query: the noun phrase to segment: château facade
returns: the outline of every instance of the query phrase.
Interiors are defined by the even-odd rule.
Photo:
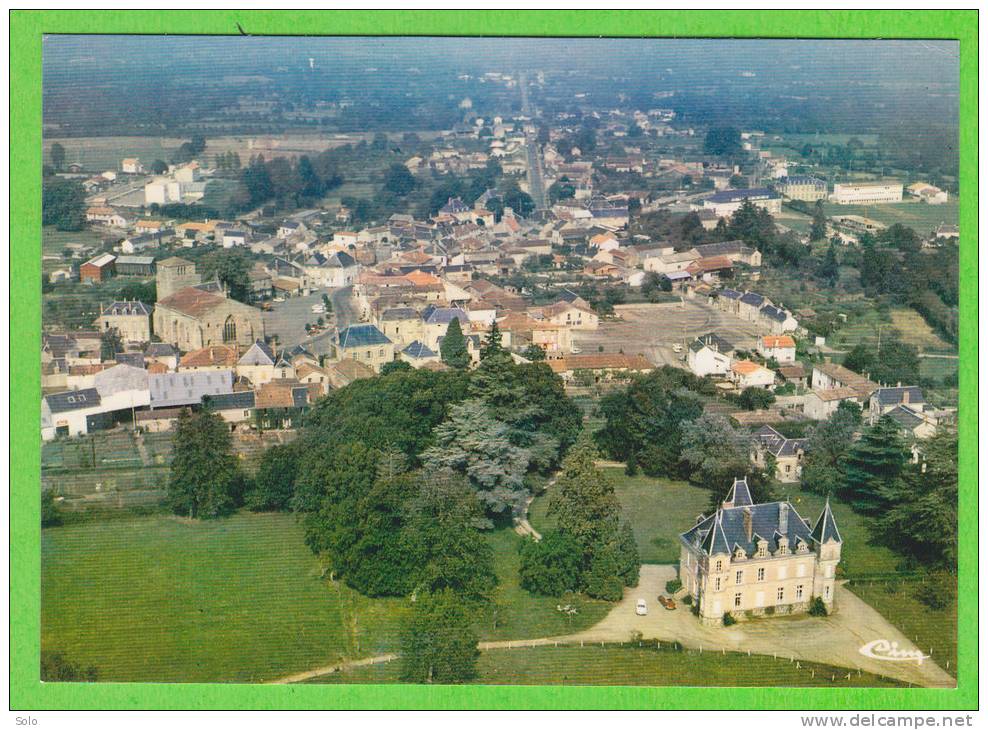
[[[726,613],[739,620],[749,617],[799,613],[808,610],[813,599],[819,596],[830,613],[834,605],[836,568],[841,556],[842,540],[828,501],[812,529],[788,500],[754,505],[746,479],[735,481],[722,506],[709,516],[699,518],[693,528],[681,534],[680,578],[703,624],[722,625]]]

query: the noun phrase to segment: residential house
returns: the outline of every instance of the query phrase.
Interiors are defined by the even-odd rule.
[[[699,336],[688,345],[687,352],[687,364],[690,370],[699,377],[711,375],[726,376],[731,372],[731,365],[735,349],[732,343],[714,333],[708,333]]]
[[[105,307],[101,307],[101,313],[94,323],[99,330],[103,332],[115,329],[122,342],[149,342],[151,338],[150,328],[151,310],[141,301],[115,301]]]
[[[441,357],[439,353],[431,349],[419,340],[415,340],[402,349],[399,354],[399,359],[410,364],[414,368],[419,368],[431,363],[437,363],[441,361]]]
[[[336,338],[337,354],[337,360],[353,359],[371,368],[373,372],[379,373],[382,366],[394,359],[394,345],[391,340],[380,331],[376,326],[369,324],[360,324],[349,326],[339,332]]]
[[[226,423],[230,424],[231,431],[236,429],[239,424],[252,424],[256,400],[253,389],[220,394],[206,397],[203,402],[204,409],[220,416]]]
[[[805,416],[814,420],[826,420],[834,413],[842,402],[849,402],[859,405],[863,402],[860,393],[852,387],[844,386],[838,386],[829,388],[814,388],[805,395],[803,410]]]
[[[875,389],[868,400],[868,406],[866,416],[868,422],[873,424],[882,416],[900,406],[904,406],[912,410],[922,410],[925,403],[923,392],[919,386],[900,386],[894,387],[880,387]]]
[[[704,625],[721,626],[728,612],[736,621],[750,616],[783,615],[808,611],[812,600],[819,597],[830,613],[835,609],[836,569],[841,557],[842,539],[828,501],[812,530],[789,501],[754,504],[746,479],[736,481],[723,503],[712,515],[699,517],[695,525],[680,536],[679,576],[683,586],[697,608],[700,620]]]
[[[607,353],[592,353],[594,354],[567,355],[561,358],[547,360],[549,367],[566,381],[589,382],[598,383],[604,381],[623,380],[636,373],[651,372],[655,366],[642,355],[631,355]]]
[[[751,387],[768,389],[774,385],[775,372],[749,360],[736,360],[731,365],[729,377],[736,385],[741,390]]]
[[[798,482],[801,476],[803,459],[808,439],[802,438],[786,438],[769,425],[763,425],[752,434],[752,445],[751,460],[757,467],[766,467],[768,454],[775,458],[775,472],[774,476],[779,482],[790,483]]]
[[[760,355],[767,360],[774,358],[780,365],[795,362],[796,352],[796,344],[792,337],[784,335],[767,335],[760,338],[758,342],[757,350]]]

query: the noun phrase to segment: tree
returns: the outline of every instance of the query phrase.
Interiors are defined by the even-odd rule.
[[[242,477],[232,447],[230,432],[221,417],[206,411],[192,414],[184,410],[179,418],[175,435],[172,461],[167,489],[167,502],[176,514],[186,514],[192,519],[217,517],[228,513],[236,507]]]
[[[502,345],[502,336],[498,325],[495,320],[491,325],[490,329],[485,340],[481,345],[480,356],[481,361],[496,358],[505,358],[508,356]]]
[[[822,200],[817,200],[814,206],[810,231],[810,241],[817,241],[822,240],[826,237],[827,227],[827,218],[824,211]]]
[[[45,682],[98,682],[98,671],[95,666],[84,667],[68,660],[61,652],[44,650],[41,653],[40,672],[41,680]]]
[[[695,419],[684,423],[682,429],[682,456],[690,468],[690,481],[707,487],[720,494],[724,491],[724,485],[733,483],[733,479],[746,475],[753,468],[750,464],[748,434],[733,427],[726,417],[712,413],[704,413]]]
[[[704,141],[704,153],[719,156],[731,156],[739,154],[742,150],[740,133],[736,128],[730,127],[712,127],[706,134]]]
[[[894,483],[890,495],[890,507],[879,515],[876,520],[884,542],[897,551],[904,552],[921,563],[956,571],[957,559],[958,474],[958,442],[956,429],[942,427],[935,435],[922,443],[920,463],[905,466],[902,479]]]
[[[100,356],[103,361],[111,361],[115,359],[117,352],[122,350],[122,342],[118,331],[115,327],[102,331],[100,338],[101,345],[100,348]]]
[[[262,455],[252,487],[245,497],[245,505],[253,511],[278,511],[288,509],[293,495],[298,472],[300,456],[297,445],[293,443],[268,447]]]
[[[49,154],[52,165],[57,172],[61,172],[64,166],[65,160],[65,148],[58,142],[53,142],[50,148],[50,152]]]
[[[385,175],[383,188],[397,196],[405,197],[416,187],[416,181],[413,175],[405,165],[400,163],[394,163],[388,169]]]
[[[747,387],[737,396],[737,403],[742,408],[750,411],[768,409],[775,401],[775,396],[769,391],[763,388],[755,387]]]
[[[81,185],[75,180],[65,180],[58,178],[46,178],[42,184],[42,225],[54,225],[59,231],[79,231],[85,227],[85,193]]]
[[[54,493],[49,490],[44,490],[41,495],[41,524],[42,528],[56,526],[62,524],[62,515],[55,502]]]
[[[409,371],[413,369],[411,365],[407,362],[402,360],[396,360],[385,363],[380,370],[380,375],[386,376],[396,372]]]
[[[545,350],[538,345],[533,343],[526,348],[522,354],[525,358],[533,362],[543,362],[546,358]]]
[[[882,384],[915,383],[919,382],[919,359],[917,347],[886,336],[881,342],[881,346],[874,349],[869,344],[861,343],[855,346],[846,356],[843,365],[849,369],[862,374],[867,374],[869,378]]]
[[[613,483],[594,463],[596,453],[589,438],[576,444],[563,461],[549,508],[549,514],[556,519],[557,529],[572,538],[580,548],[582,581],[589,595],[610,600],[619,600],[625,585],[637,585],[640,566],[640,558],[630,527],[621,524],[621,508],[616,496]]]
[[[503,192],[501,198],[504,207],[509,207],[518,215],[522,217],[528,217],[535,209],[535,203],[529,194],[522,191],[516,181],[511,181]]]
[[[502,517],[521,505],[528,492],[523,479],[530,461],[530,453],[525,449],[513,445],[510,440],[508,426],[494,418],[484,401],[473,399],[452,406],[448,420],[436,427],[434,434],[435,445],[423,452],[422,459],[425,465],[434,470],[446,468],[467,477],[488,514]]]
[[[446,590],[420,595],[403,623],[401,633],[401,679],[406,682],[451,684],[469,681],[477,676],[476,664],[479,653],[477,646],[478,638],[471,613],[463,602],[453,591]]]
[[[156,159],[151,163],[150,170],[153,174],[160,175],[166,173],[168,170],[168,164],[164,161],[160,159]]]
[[[498,581],[495,573],[493,548],[478,528],[487,525],[483,507],[475,492],[463,477],[446,469],[435,471],[427,469],[420,473],[418,492],[409,504],[404,526],[401,532],[401,554],[409,560],[412,591],[416,594],[451,590],[464,602],[475,608],[489,603]]]
[[[889,505],[906,460],[906,451],[896,422],[885,414],[873,426],[865,430],[860,439],[853,444],[844,463],[845,480],[839,496],[849,501],[854,510],[870,515],[881,514]]]
[[[526,540],[521,547],[519,575],[521,587],[532,593],[549,596],[560,596],[564,593],[581,590],[583,568],[581,557],[581,546],[572,536],[562,530],[552,530],[545,533],[540,541]]]
[[[709,381],[697,378],[690,373],[670,366],[665,366],[635,379],[627,388],[609,393],[601,399],[600,412],[606,424],[594,434],[595,442],[609,458],[625,462],[634,454],[644,472],[650,476],[683,477],[681,446],[682,424],[703,414],[703,407],[694,391],[711,393],[712,385]]]
[[[446,333],[440,346],[440,353],[442,362],[455,369],[464,370],[470,365],[470,357],[458,318],[453,318],[448,325]]]
[[[821,263],[818,274],[830,287],[835,286],[839,278],[839,263],[835,244],[831,241],[829,245],[824,259]]]
[[[209,280],[215,277],[228,288],[230,297],[241,302],[248,302],[251,292],[249,274],[251,267],[251,261],[243,251],[237,248],[218,250],[211,252],[202,258],[200,269],[202,273],[203,280]]]
[[[843,461],[853,442],[854,435],[861,423],[860,408],[852,402],[842,402],[828,419],[816,425],[809,434],[801,477],[803,489],[820,494],[836,494],[842,486],[844,478]]]

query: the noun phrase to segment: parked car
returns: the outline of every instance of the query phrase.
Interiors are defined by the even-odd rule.
[[[647,604],[644,599],[638,599],[636,606],[636,614],[640,616],[647,615],[648,611]]]
[[[311,307],[311,312],[313,313],[320,314],[325,313],[325,309],[324,305],[320,304],[316,304]]]
[[[676,610],[676,605],[675,600],[669,597],[662,595],[657,597],[659,602],[666,610]]]
[[[672,348],[675,353],[680,353],[683,351],[683,347],[681,344],[677,343],[675,344],[674,344]]]

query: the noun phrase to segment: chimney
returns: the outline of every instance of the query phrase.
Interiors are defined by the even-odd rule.
[[[748,540],[750,542],[753,534],[752,513],[750,506],[745,506],[743,510],[744,529]]]
[[[910,402],[910,393],[908,389],[907,389],[903,391],[902,398],[902,403],[905,404],[909,404]]]
[[[779,532],[786,537],[788,530],[788,526],[789,506],[788,502],[780,502],[779,521]]]

